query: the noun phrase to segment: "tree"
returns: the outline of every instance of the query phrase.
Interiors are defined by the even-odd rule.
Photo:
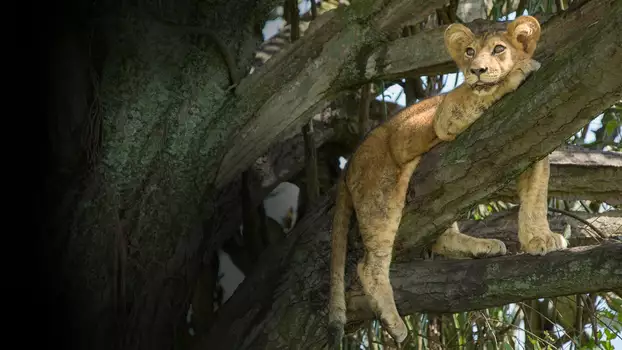
[[[284,135],[296,133],[329,98],[338,97],[340,92],[380,79],[445,72],[452,67],[439,42],[443,27],[393,40],[392,36],[406,21],[418,23],[445,1],[357,1],[315,19],[317,26],[251,76],[244,73],[261,38],[260,29],[277,1],[250,1],[101,3],[84,7],[68,4],[64,26],[54,33],[51,71],[55,84],[50,105],[52,132],[51,155],[55,163],[49,174],[50,193],[48,228],[49,266],[63,271],[55,287],[72,301],[70,332],[77,348],[171,349],[176,327],[183,318],[200,270],[233,232],[221,227],[229,222],[227,205],[239,190],[241,174]],[[619,1],[590,0],[547,20],[538,56],[545,67],[513,95],[499,103],[455,143],[440,146],[426,156],[414,177],[415,195],[409,202],[404,231],[416,224],[419,232],[401,244],[400,257],[437,235],[435,226],[449,222],[465,209],[501,189],[504,184],[538,158],[544,156],[620,98],[620,40],[615,34],[622,18]],[[229,341],[243,340],[248,345],[273,347],[297,344],[296,339],[321,347],[324,298],[325,250],[331,200],[330,193],[312,207],[289,237],[264,251],[253,270],[202,343],[231,349]],[[619,244],[588,251],[583,260],[619,253]],[[491,167],[491,150],[503,147],[510,139],[515,146]],[[528,135],[524,132],[536,124],[548,133]],[[440,166],[447,170],[444,179],[428,175]],[[597,288],[620,288],[620,280],[613,280]],[[619,272],[619,261],[612,259],[606,265]],[[268,339],[275,326],[282,338]],[[545,259],[561,259],[572,252],[553,255]],[[462,190],[442,193],[442,185]],[[459,160],[466,159],[474,166],[468,170]],[[302,318],[317,328],[302,328]],[[284,317],[290,324],[275,322],[275,317]],[[589,292],[594,286],[569,292]],[[315,266],[307,257],[318,257]],[[407,50],[427,46],[429,50]]]

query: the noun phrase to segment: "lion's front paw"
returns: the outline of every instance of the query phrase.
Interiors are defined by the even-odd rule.
[[[456,129],[454,126],[453,122],[450,120],[443,123],[437,121],[434,126],[437,137],[441,140],[446,142],[453,141],[456,137]]]
[[[506,254],[507,250],[506,245],[502,241],[495,239],[483,239],[480,241],[478,241],[478,244],[472,252],[474,257],[478,258],[489,257],[501,256]]]
[[[533,59],[530,59],[519,63],[519,69],[526,75],[532,72],[538,71],[541,67],[541,63]]]
[[[553,251],[562,250],[567,248],[568,244],[567,240],[562,236],[562,235],[549,231],[545,233],[540,233],[536,235],[532,235],[530,240],[526,242],[521,241],[521,249],[525,252],[532,255],[544,255],[548,253]]]
[[[535,60],[532,59],[528,62],[530,62],[529,68],[530,66],[530,71],[538,71],[541,67],[541,63]]]

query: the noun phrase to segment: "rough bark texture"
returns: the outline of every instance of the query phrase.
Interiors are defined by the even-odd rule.
[[[50,171],[48,175],[48,218],[45,247],[49,249],[49,269],[64,271],[54,282],[54,289],[71,303],[69,313],[71,322],[64,337],[72,342],[66,347],[81,349],[171,349],[176,324],[183,318],[206,244],[201,221],[212,208],[204,208],[200,203],[210,202],[202,198],[215,176],[225,142],[236,126],[219,111],[231,93],[226,91],[235,76],[231,71],[247,65],[259,40],[251,25],[269,11],[276,2],[230,1],[212,2],[210,9],[200,8],[199,3],[162,2],[131,5],[109,2],[64,7],[50,42],[52,83],[50,105]],[[221,23],[209,18],[216,10],[229,22]],[[223,47],[217,37],[231,38]],[[239,60],[230,65],[231,55]]]
[[[544,257],[537,257],[526,254],[487,259],[467,260],[448,260],[440,261],[424,260],[407,263],[399,263],[392,266],[391,277],[397,305],[401,313],[427,312],[450,313],[481,309],[525,300],[604,291],[622,287],[622,242],[610,242],[595,246],[583,246],[549,254]],[[355,320],[368,319],[373,317],[363,298],[352,294],[348,302],[349,308],[348,318]]]
[[[551,152],[569,136],[582,127],[598,113],[620,99],[622,94],[621,73],[616,68],[622,64],[621,38],[615,32],[622,23],[622,3],[613,1],[593,1],[599,4],[597,20],[584,25],[562,51],[559,47],[555,55],[542,61],[543,65],[518,91],[499,102],[468,130],[452,143],[438,146],[424,157],[413,178],[412,189],[399,235],[400,242],[396,250],[396,260],[412,260],[414,248],[430,241],[468,207],[492,194],[514,179],[533,162]],[[328,198],[303,220],[286,241],[264,252],[256,272],[247,277],[221,311],[216,325],[201,343],[203,347],[228,349],[253,347],[284,348],[321,348],[325,341],[325,298],[328,288],[328,262],[331,200]],[[353,279],[352,268],[357,255],[350,249],[347,283]],[[552,18],[550,23],[564,20]]]
[[[230,148],[221,166],[216,184],[219,187],[226,185],[233,177],[263,154],[282,133],[288,134],[293,130],[299,130],[312,116],[321,105],[323,100],[352,85],[353,72],[362,63],[373,48],[388,40],[387,35],[407,19],[412,20],[422,19],[434,9],[443,5],[446,1],[438,0],[427,1],[395,0],[389,1],[370,0],[353,3],[349,6],[325,14],[317,19],[324,22],[320,28],[307,30],[304,37],[291,45],[287,51],[273,57],[255,73],[242,80],[236,92],[240,97],[226,112],[243,112],[237,118],[244,125],[237,135],[229,141]]]
[[[444,48],[436,44],[443,41],[443,33],[448,25],[444,25],[409,37],[400,38],[375,49],[369,57],[365,66],[365,70],[359,72],[357,83],[361,84],[369,80],[382,79],[390,79],[395,77],[429,75],[456,72],[457,68]],[[580,5],[553,17],[545,16],[537,16],[542,24],[542,37],[534,56],[538,60],[543,60],[554,55],[557,49],[575,40],[583,34],[582,28],[592,24],[603,15],[611,0],[593,0],[591,1],[583,1]],[[504,22],[494,22],[483,20],[477,20],[466,24],[471,30],[481,30],[487,28],[505,28]],[[421,50],[422,46],[426,50]]]

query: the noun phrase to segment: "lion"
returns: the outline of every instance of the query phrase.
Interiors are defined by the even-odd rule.
[[[488,108],[505,95],[516,90],[530,74],[540,68],[540,63],[532,58],[541,33],[540,23],[533,16],[520,16],[510,23],[504,31],[490,31],[476,35],[467,27],[461,24],[452,24],[444,32],[445,47],[465,78],[462,84],[450,92],[425,99],[402,110],[389,120],[371,131],[352,155],[345,169],[340,176],[332,229],[329,322],[330,343],[338,346],[342,337],[346,318],[344,275],[350,217],[355,212],[365,252],[357,267],[357,274],[364,292],[374,313],[397,343],[402,343],[409,332],[397,311],[389,276],[394,241],[402,216],[409,181],[423,154],[441,142],[451,141],[480,117]],[[518,219],[519,231],[518,235],[522,250],[530,254],[544,255],[549,252],[567,248],[567,242],[563,236],[550,230],[547,218],[547,197],[549,174],[548,156],[535,163],[518,177],[518,193],[521,204]],[[495,239],[481,239],[462,234],[455,222],[437,238],[431,249],[434,253],[450,257],[487,257],[505,255],[507,250],[503,242]]]

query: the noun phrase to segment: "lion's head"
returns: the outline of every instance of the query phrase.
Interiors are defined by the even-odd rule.
[[[444,35],[446,47],[450,55],[464,75],[466,84],[479,94],[487,94],[492,93],[496,90],[496,86],[516,67],[517,63],[531,58],[534,52],[541,33],[541,29],[538,20],[531,16],[522,16],[517,18],[507,26],[506,31],[500,32],[494,31],[476,35],[468,28],[461,24],[452,24],[446,30]]]

